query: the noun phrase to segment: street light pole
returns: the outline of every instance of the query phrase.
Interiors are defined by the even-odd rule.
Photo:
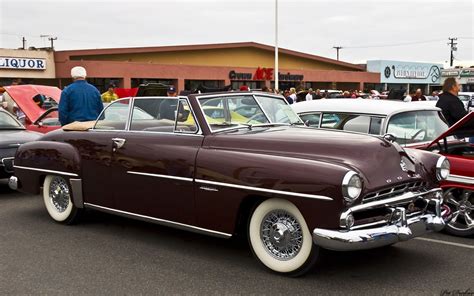
[[[278,0],[275,0],[275,68],[274,72],[275,80],[275,90],[279,90],[279,74],[278,55]]]

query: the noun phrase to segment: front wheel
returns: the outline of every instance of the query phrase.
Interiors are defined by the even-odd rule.
[[[74,224],[79,218],[82,210],[78,208],[71,202],[72,192],[68,181],[64,177],[49,175],[45,178],[43,185],[43,195],[44,203],[50,217],[57,222],[65,224]]]
[[[258,260],[268,268],[275,272],[291,276],[299,276],[309,271],[316,261],[319,252],[319,248],[313,244],[312,237],[307,225],[302,215],[296,206],[287,200],[273,198],[265,201],[256,207],[251,216],[248,228],[248,233],[249,243],[253,253]]]
[[[469,190],[465,190],[456,188],[451,188],[446,190],[444,194],[445,203],[450,209],[451,214],[449,216],[446,222],[445,230],[452,235],[466,237],[474,235],[474,192]]]

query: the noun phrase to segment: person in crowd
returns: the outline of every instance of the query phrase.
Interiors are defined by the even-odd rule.
[[[4,99],[3,94],[5,91],[5,90],[3,86],[0,86],[0,107],[4,109],[7,109],[8,105],[8,104]]]
[[[349,91],[344,91],[343,93],[343,97],[346,98],[351,98],[351,95]]]
[[[19,121],[24,125],[25,125],[26,121],[26,116],[24,112],[21,109],[16,103],[13,103],[12,109],[14,114],[18,120]]]
[[[357,98],[358,94],[357,90],[355,90],[351,92],[351,98],[355,98],[353,99]]]
[[[108,86],[108,90],[101,95],[101,98],[104,103],[109,103],[118,99],[119,99],[118,95],[116,94],[114,90],[117,87],[113,84],[111,84]]]
[[[313,100],[314,92],[312,88],[309,88],[308,92],[305,98],[307,100],[305,101],[309,101]]]
[[[411,102],[412,100],[413,95],[414,97],[414,92],[412,91],[413,92],[409,92],[408,89],[405,97],[403,101],[406,102]]]
[[[267,86],[263,86],[262,88],[262,92],[271,92],[271,91]]]
[[[287,101],[289,104],[293,104],[294,103],[293,99],[290,94],[290,91],[289,90],[285,90],[284,92],[284,96]]]
[[[455,78],[451,77],[446,79],[443,85],[443,94],[439,95],[439,99],[435,105],[440,108],[445,118],[448,122],[450,127],[467,114],[467,113],[461,100],[457,96],[460,90],[460,86],[458,82]]]
[[[175,97],[177,96],[177,92],[175,86],[172,85],[168,87],[167,94],[168,97]]]
[[[85,68],[78,66],[71,68],[71,75],[74,81],[73,83],[69,85],[61,92],[61,96],[58,108],[60,122],[62,126],[77,121],[87,121],[96,120],[103,109],[103,105],[100,94],[96,87],[88,83],[86,80],[87,73]]]
[[[317,89],[314,94],[313,97],[314,100],[317,100],[322,99],[323,96],[322,95],[320,89]]]
[[[422,93],[421,89],[417,89],[411,101],[425,101],[427,100],[425,96]]]
[[[291,87],[289,93],[290,98],[292,99],[292,103],[296,103],[297,101],[296,89],[293,87]]]
[[[439,92],[437,91],[433,91],[432,94],[432,96],[436,101],[439,100]]]

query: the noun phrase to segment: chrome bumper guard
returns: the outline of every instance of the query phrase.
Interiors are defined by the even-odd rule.
[[[386,225],[378,227],[357,227],[357,230],[332,230],[316,228],[313,232],[313,242],[320,247],[337,251],[350,251],[376,248],[396,243],[400,241],[405,241],[432,231],[438,231],[442,230],[445,224],[441,216],[442,190],[439,188],[420,193],[408,192],[401,195],[387,199],[359,205],[353,207],[341,214],[341,227],[343,219],[356,212],[371,209],[385,207],[392,211],[392,213],[396,213],[397,220],[385,223]],[[406,208],[399,206],[420,199],[424,200],[426,204],[424,211],[411,217],[407,218]],[[431,208],[434,210],[427,210]]]
[[[12,190],[17,190],[18,188],[18,182],[19,182],[17,177],[13,176],[12,176],[9,178],[8,185]]]

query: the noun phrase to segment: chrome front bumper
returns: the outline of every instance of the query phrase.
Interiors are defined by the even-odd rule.
[[[435,189],[421,193],[417,193],[409,192],[399,196],[388,199],[360,205],[352,207],[341,215],[341,219],[349,214],[369,209],[386,207],[397,213],[399,219],[395,222],[389,222],[382,226],[376,227],[365,227],[355,230],[332,230],[316,228],[313,232],[313,240],[316,245],[330,250],[341,251],[347,251],[377,248],[413,238],[432,231],[439,231],[443,228],[445,224],[441,216],[442,193],[442,189]],[[408,218],[406,212],[405,208],[399,205],[416,200],[423,199],[427,205],[424,212]],[[432,207],[432,211],[427,209]]]

